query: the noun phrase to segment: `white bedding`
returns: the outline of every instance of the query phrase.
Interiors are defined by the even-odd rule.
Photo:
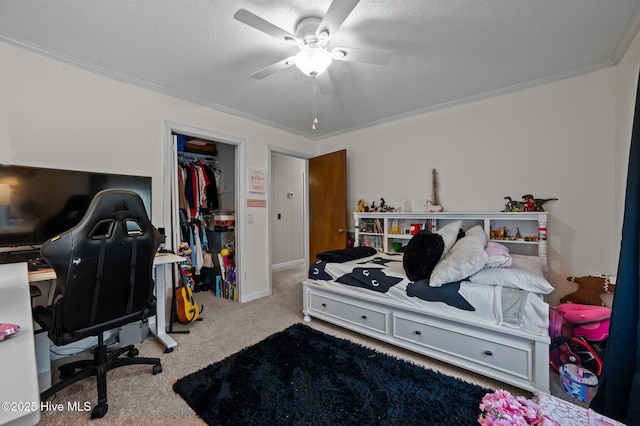
[[[309,280],[320,285],[346,287],[354,292],[390,299],[437,315],[470,321],[516,328],[529,333],[544,336],[548,336],[548,306],[541,295],[500,285],[474,283],[467,281],[445,284],[441,287],[430,287],[425,283],[413,283],[406,277],[402,264],[402,256],[398,254],[380,253],[372,256],[342,263],[334,263],[319,261],[310,266]],[[423,296],[435,301],[430,301],[406,294],[408,289],[415,294],[418,288]],[[350,285],[337,281],[350,282]],[[386,292],[380,291],[387,288]]]

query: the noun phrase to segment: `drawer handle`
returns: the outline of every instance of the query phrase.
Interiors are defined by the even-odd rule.
[[[366,320],[367,318],[367,316],[366,315],[362,315],[361,318]]]
[[[421,331],[420,330],[416,330],[415,333],[417,335],[421,335]]]
[[[326,303],[322,303],[322,306],[325,307],[327,306]]]
[[[485,350],[484,353],[485,355],[492,356],[493,354],[493,352],[489,350]]]

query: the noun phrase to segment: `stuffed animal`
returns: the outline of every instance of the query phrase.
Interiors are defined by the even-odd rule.
[[[363,212],[367,211],[367,208],[366,203],[364,199],[360,199],[358,202],[358,207],[357,211],[359,212]]]
[[[429,278],[431,273],[443,254],[445,245],[443,237],[439,234],[433,233],[427,230],[422,230],[412,237],[405,248],[403,259],[403,267],[408,278],[413,281]]]
[[[576,303],[580,304],[602,306],[603,303],[599,296],[602,294],[610,293],[614,293],[615,288],[615,284],[612,284],[608,275],[587,275],[589,276],[575,277],[571,276],[566,279],[579,285],[576,290],[560,299],[560,303]]]

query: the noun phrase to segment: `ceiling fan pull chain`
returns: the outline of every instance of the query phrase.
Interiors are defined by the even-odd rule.
[[[316,124],[318,123],[317,116],[317,94],[316,77],[314,76],[312,77],[313,83],[313,120],[312,129],[315,130],[316,128]]]

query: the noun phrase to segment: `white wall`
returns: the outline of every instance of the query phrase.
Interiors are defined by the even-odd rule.
[[[612,189],[616,183],[616,144],[614,138],[616,127],[616,68],[612,67],[585,75],[412,117],[341,135],[319,143],[321,153],[346,148],[348,153],[348,194],[350,206],[354,209],[359,198],[378,202],[382,196],[390,206],[404,206],[405,198],[409,200],[413,211],[422,211],[425,198],[431,197],[431,169],[438,169],[440,184],[440,201],[446,211],[498,211],[504,208],[504,195],[518,199],[528,192],[542,198],[555,197],[559,199],[544,206],[550,212],[549,229],[550,281],[558,288],[549,300],[553,303],[570,289],[565,277],[572,275],[616,274],[619,229],[615,229],[615,207],[618,202]]]
[[[165,220],[162,216],[165,199],[163,188],[166,135],[164,126],[167,121],[222,134],[245,140],[245,164],[246,168],[268,169],[268,146],[304,153],[313,154],[316,149],[316,142],[277,129],[99,75],[0,42],[0,163],[151,176],[153,180],[152,220],[156,226],[161,226]],[[238,218],[246,232],[243,255],[245,268],[241,268],[242,297],[246,301],[269,293],[268,279],[271,269],[269,264],[268,213],[267,208],[245,208],[246,214],[253,214],[253,224],[247,224],[246,217]]]

